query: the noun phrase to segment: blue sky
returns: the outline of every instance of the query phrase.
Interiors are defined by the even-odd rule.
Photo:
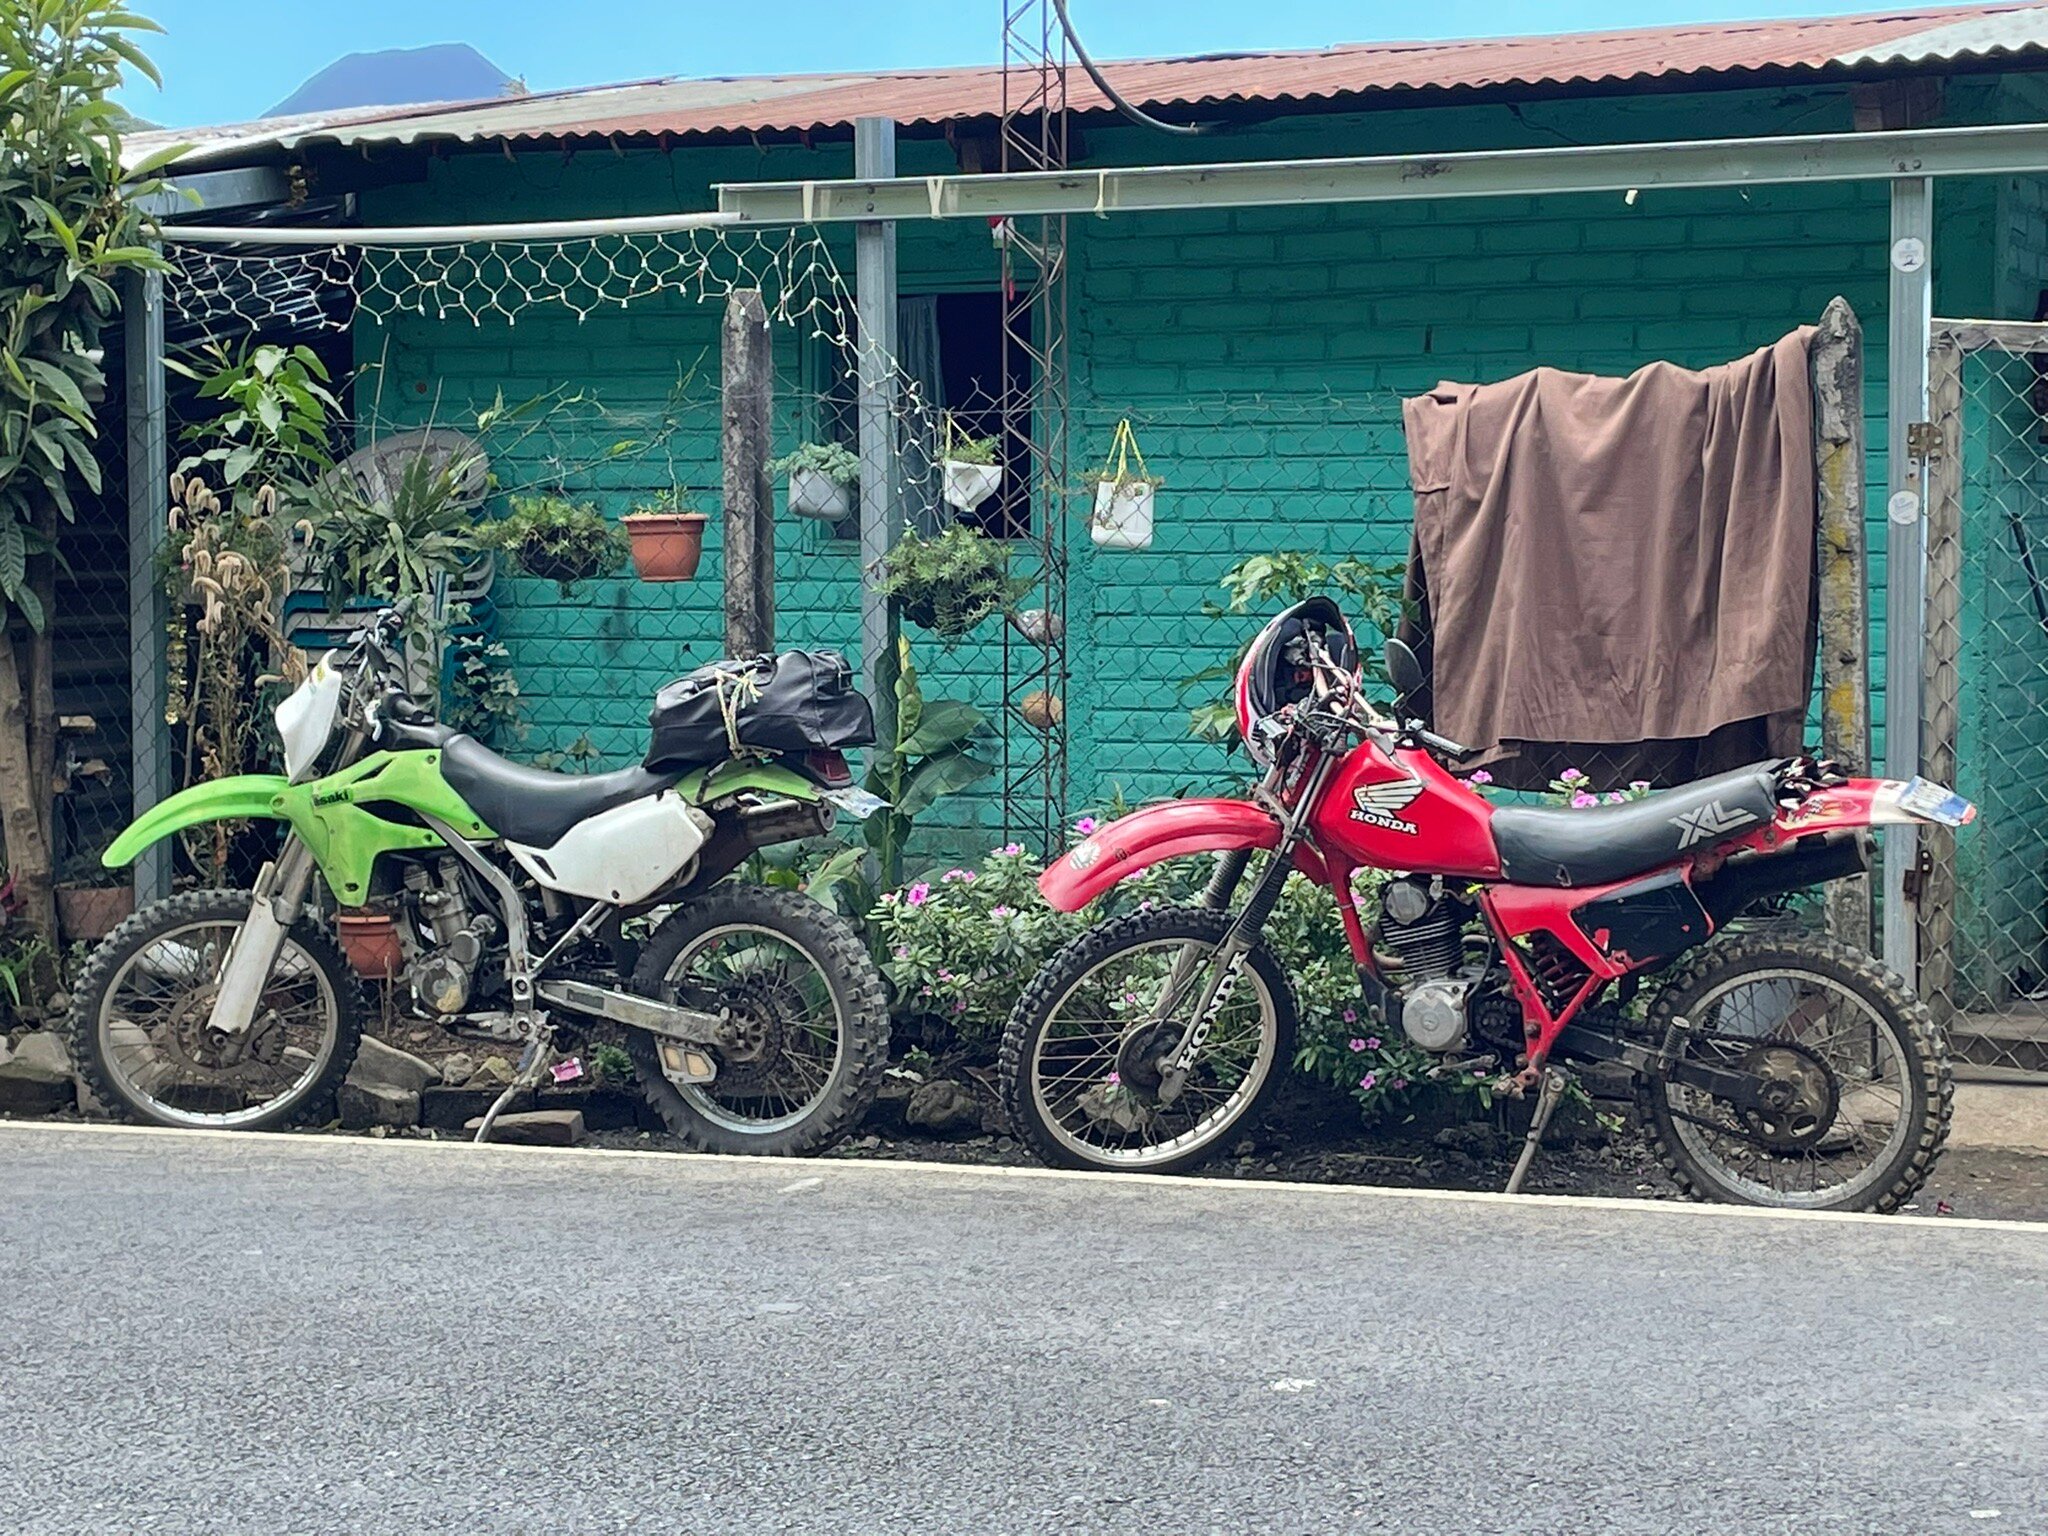
[[[774,0],[750,7],[710,0],[138,0],[169,32],[149,47],[165,76],[166,90],[131,89],[124,103],[140,116],[175,126],[232,121],[259,115],[327,63],[347,52],[460,41],[469,44],[538,90],[656,76],[813,71],[985,62],[999,57],[999,0]],[[1879,0],[1560,0],[1542,7],[1518,0],[1085,0],[1069,3],[1089,50],[1101,57],[1324,45],[1331,42],[1619,28],[1696,20],[1851,13],[1879,8]]]

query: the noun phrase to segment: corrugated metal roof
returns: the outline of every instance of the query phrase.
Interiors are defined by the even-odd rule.
[[[2048,5],[2040,0],[1999,4],[1909,8],[1852,16],[1447,42],[1347,44],[1323,49],[1119,61],[1103,66],[1118,89],[1136,104],[1166,112],[1229,104],[1309,102],[1407,92],[1574,85],[1888,66],[1902,68],[2048,52]],[[909,127],[993,116],[1002,110],[1002,71],[992,66],[874,73],[671,79],[552,92],[484,102],[363,111],[135,136],[132,153],[181,139],[194,145],[190,163],[240,160],[262,149],[424,142],[519,143],[593,137],[628,139],[799,132],[844,127],[860,116],[885,116]],[[1111,108],[1077,66],[1068,81],[1070,109],[1086,114]]]

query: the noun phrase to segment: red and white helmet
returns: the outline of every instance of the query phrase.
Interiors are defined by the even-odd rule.
[[[1311,632],[1319,637],[1332,662],[1354,672],[1359,664],[1354,634],[1338,605],[1328,597],[1316,596],[1292,606],[1270,621],[1248,647],[1236,677],[1235,698],[1238,727],[1255,762],[1270,767],[1270,750],[1257,729],[1259,722],[1311,696],[1314,676],[1298,642]]]

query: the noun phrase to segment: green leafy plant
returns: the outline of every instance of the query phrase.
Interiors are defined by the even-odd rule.
[[[1246,558],[1229,568],[1219,579],[1225,601],[1204,600],[1201,611],[1209,619],[1227,619],[1250,614],[1265,615],[1317,595],[1334,597],[1352,621],[1363,649],[1370,651],[1370,630],[1387,637],[1397,629],[1405,611],[1402,593],[1406,568],[1402,561],[1376,561],[1347,556],[1333,562],[1300,551],[1276,551]],[[1227,664],[1205,668],[1181,680],[1182,692],[1219,683],[1226,684],[1220,696],[1190,708],[1190,734],[1201,740],[1229,743],[1236,741],[1236,711],[1227,686],[1234,679],[1252,637],[1247,635]]]
[[[184,473],[202,472],[231,491],[245,480],[272,484],[287,494],[332,465],[328,435],[341,410],[324,363],[307,347],[244,343],[238,351],[210,341],[201,354],[205,367],[169,358],[165,367],[199,383],[198,399],[219,405],[219,413],[186,430],[185,438],[198,449],[178,465]]]
[[[689,487],[673,485],[660,489],[634,505],[628,516],[655,515],[663,516],[686,515],[703,515],[702,510],[694,504],[694,493]]]
[[[588,1064],[596,1076],[603,1082],[617,1086],[630,1085],[634,1078],[634,1068],[631,1056],[622,1046],[609,1041],[599,1041],[590,1046],[588,1053]]]
[[[816,473],[840,486],[852,486],[858,482],[860,471],[860,461],[857,455],[843,445],[835,443],[812,442],[803,444],[789,454],[771,461],[767,467],[770,475],[783,476],[800,472]]]
[[[397,475],[378,489],[342,471],[322,476],[309,491],[312,559],[326,573],[329,606],[337,611],[347,597],[393,600],[431,594],[439,580],[461,573],[483,549],[474,511],[482,460],[473,452],[439,453],[423,449],[406,458]]]
[[[75,519],[74,486],[96,496],[102,488],[93,406],[105,396],[102,333],[118,311],[116,283],[128,272],[167,267],[146,241],[148,227],[137,200],[161,189],[155,174],[186,148],[173,145],[124,173],[118,110],[111,98],[127,70],[158,79],[134,34],[162,30],[115,0],[5,0],[0,5],[0,824],[27,923],[53,942],[56,934],[52,828],[58,729],[53,642],[47,627],[57,590],[59,528]],[[16,614],[27,632],[17,641]]]
[[[546,750],[534,755],[531,760],[533,767],[554,772],[590,773],[603,758],[587,733],[582,733],[567,748]]]
[[[956,436],[945,446],[943,456],[946,462],[985,466],[997,463],[998,440],[993,436],[983,437]]]
[[[875,568],[874,587],[898,605],[905,619],[945,638],[964,636],[993,614],[1006,611],[1032,587],[1028,581],[1009,575],[1009,550],[1003,543],[958,523],[929,538],[908,529]]]
[[[9,935],[0,939],[0,992],[13,1011],[39,1005],[42,981],[52,970],[53,949],[41,934],[28,933],[19,936]]]
[[[503,644],[474,635],[456,635],[448,642],[448,677],[440,716],[449,726],[488,744],[526,734],[518,679],[508,663],[509,653]]]
[[[1570,767],[1550,782],[1544,796],[1549,802],[1581,809],[1607,804],[1622,804],[1645,798],[1653,792],[1648,780],[1632,780],[1626,787],[1601,793],[1595,790],[1592,778],[1576,767]]]
[[[896,706],[895,740],[872,754],[866,788],[888,803],[888,809],[874,813],[863,825],[865,839],[878,858],[878,885],[891,888],[901,881],[904,848],[917,818],[945,798],[968,789],[995,771],[993,764],[973,753],[974,738],[986,723],[986,717],[976,706],[958,699],[928,699],[923,693],[908,641],[900,638],[892,667],[883,667],[877,685],[891,690]]]
[[[488,546],[505,552],[526,575],[556,582],[562,596],[569,597],[579,582],[615,573],[624,567],[627,556],[625,535],[590,503],[576,502],[560,494],[511,497],[508,516],[483,528],[479,539]]]

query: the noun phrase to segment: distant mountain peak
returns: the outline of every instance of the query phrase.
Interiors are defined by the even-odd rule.
[[[375,106],[402,106],[524,93],[520,84],[467,43],[451,43],[348,54],[319,71],[264,116],[275,117]]]

